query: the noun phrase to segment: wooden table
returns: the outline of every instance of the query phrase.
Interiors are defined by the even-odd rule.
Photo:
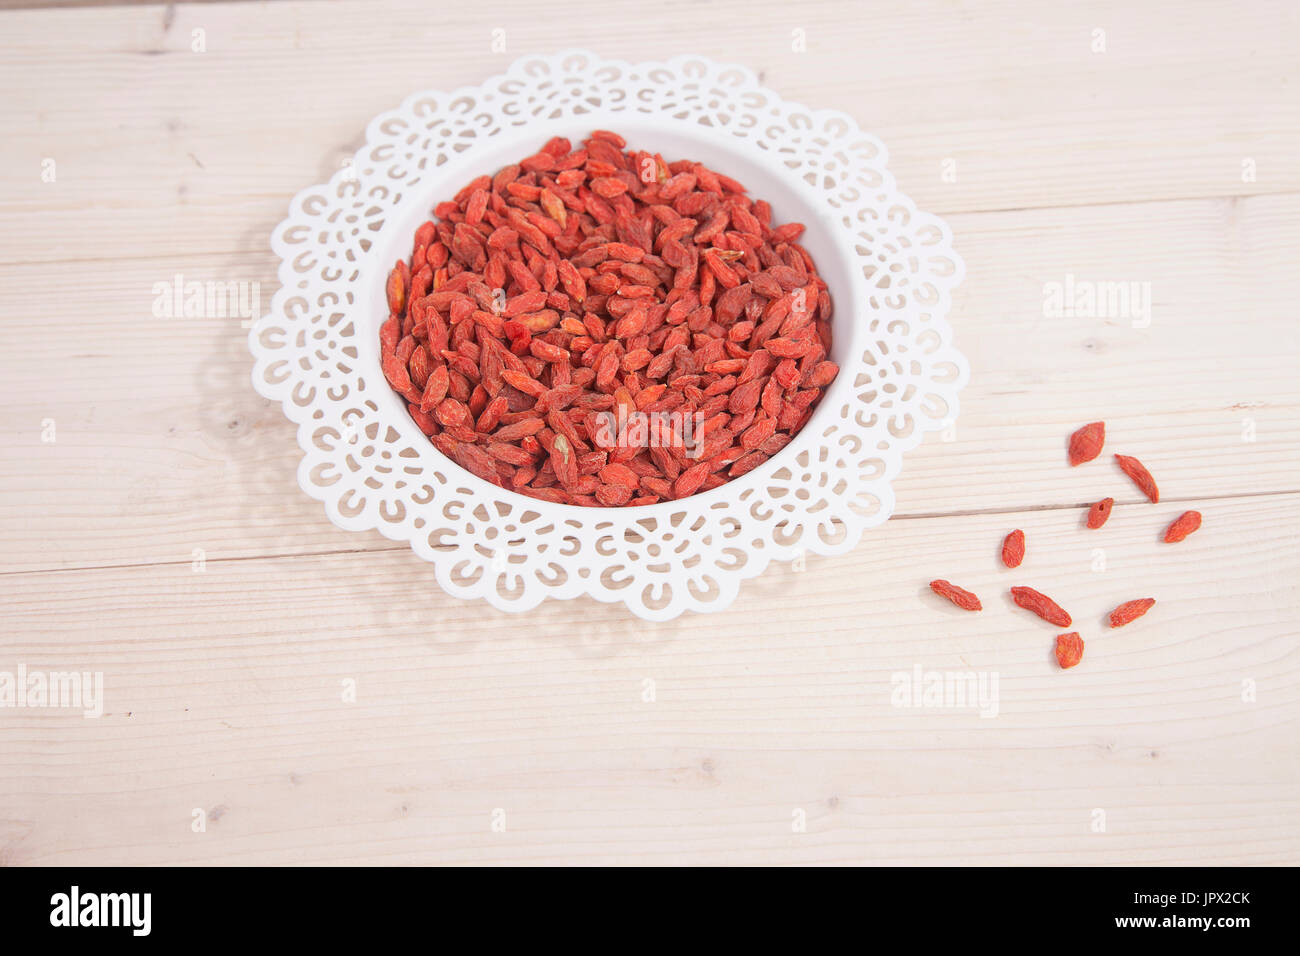
[[[1300,862],[1300,605],[1297,304],[1300,300],[1300,23],[1294,3],[1105,2],[1084,6],[739,2],[565,3],[563,16],[517,1],[461,5],[293,2],[11,10],[0,13],[0,284],[3,423],[0,667],[104,672],[105,715],[0,709],[0,864],[590,863],[1293,864]],[[246,332],[237,320],[157,317],[153,284],[186,279],[260,282],[266,303],[277,285],[268,238],[297,189],[324,180],[361,141],[366,121],[414,90],[481,82],[524,53],[579,46],[631,60],[669,56],[689,50],[747,64],[787,99],[848,112],[887,143],[901,188],[951,224],[969,268],[952,316],[974,373],[951,442],[933,438],[907,457],[895,517],[846,556],[769,569],[726,611],[652,626],[595,601],[551,602],[523,617],[448,598],[405,545],[335,529],[296,485],[293,427],[250,387]],[[891,675],[914,670],[998,674],[999,712],[893,706]],[[1150,283],[1150,320],[1047,316],[1045,287],[1072,281]],[[1063,461],[1066,435],[1094,418],[1108,421],[1111,449],[1139,454],[1159,476],[1165,500],[1147,505],[1109,462],[1072,470]],[[1010,605],[1006,586],[1032,582],[1070,605],[1089,648],[1081,667],[1062,673],[1051,660],[1053,630]],[[942,575],[982,593],[987,610],[967,616],[933,600],[925,583]],[[1120,600],[1149,595],[1160,601],[1141,623],[1109,633],[1101,619]],[[998,567],[999,539],[1015,526],[1028,532],[1031,558],[1019,574]],[[1203,511],[1206,527],[1179,547],[1158,542],[1161,527],[1187,507]],[[1081,508],[1104,493],[1118,501],[1104,532],[1081,533]],[[506,53],[492,53],[493,29],[505,29]]]

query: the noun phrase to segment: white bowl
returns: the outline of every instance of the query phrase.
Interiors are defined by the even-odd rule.
[[[249,338],[255,356],[254,385],[299,424],[300,483],[342,528],[376,528],[434,564],[441,586],[460,597],[482,597],[504,610],[526,610],[548,596],[620,600],[642,617],[660,619],[730,605],[742,579],[758,574],[771,559],[845,551],[892,510],[891,480],[905,450],[954,419],[967,364],[952,345],[945,312],[964,269],[943,222],[915,210],[885,170],[885,148],[845,116],[784,103],[743,69],[687,57],[660,64],[632,65],[573,52],[522,60],[480,87],[416,94],[370,123],[366,145],[330,183],[301,192],[271,241],[280,256],[282,288]],[[553,135],[578,141],[600,128],[617,131],[633,148],[696,161],[743,182],[751,197],[772,203],[774,223],[804,222],[802,239],[834,299],[831,358],[842,368],[804,429],[779,454],[740,478],[686,499],[638,507],[594,508],[546,503],[488,483],[443,456],[420,431],[379,370],[378,327],[386,318],[385,280],[394,260],[408,258],[415,229],[468,182],[532,154]]]

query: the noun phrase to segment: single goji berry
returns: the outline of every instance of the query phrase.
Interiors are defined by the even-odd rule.
[[[1089,529],[1097,529],[1103,526],[1109,518],[1114,502],[1113,497],[1107,497],[1093,504],[1089,510],[1086,523]]]
[[[1060,627],[1067,627],[1071,625],[1072,619],[1070,615],[1054,601],[1037,590],[1027,587],[1014,587],[1009,589],[1014,601],[1018,606],[1031,611],[1050,623]]]
[[[1185,512],[1173,521],[1168,528],[1164,537],[1165,543],[1175,543],[1184,540],[1187,536],[1200,528],[1202,521],[1202,515],[1197,511],[1191,510]]]
[[[1059,666],[1063,669],[1068,669],[1078,664],[1083,656],[1084,644],[1077,631],[1058,635],[1056,639],[1056,656]]]
[[[406,298],[406,291],[403,273],[403,268],[405,264],[399,261],[389,274],[386,287],[387,301],[390,313],[398,315],[403,314]]]
[[[708,462],[701,462],[683,471],[674,482],[673,489],[674,497],[679,498],[686,497],[693,494],[698,490],[711,470]]]
[[[943,579],[937,579],[930,582],[930,588],[937,594],[947,599],[960,608],[972,611],[982,610],[982,605],[978,597],[971,592],[952,584],[948,581]]]
[[[1114,456],[1121,469],[1148,498],[1152,502],[1156,504],[1159,500],[1159,490],[1151,474],[1142,463],[1133,457],[1117,454]]]
[[[1004,540],[1001,555],[1003,563],[1007,568],[1016,568],[1022,563],[1025,553],[1025,536],[1023,530],[1017,529],[1009,533]]]
[[[1069,460],[1071,465],[1075,466],[1093,460],[1098,457],[1104,444],[1105,436],[1105,422],[1098,421],[1083,426],[1072,434],[1069,443]]]
[[[1154,598],[1145,598],[1125,602],[1114,609],[1110,615],[1110,626],[1114,628],[1127,624],[1146,613],[1156,602]]]

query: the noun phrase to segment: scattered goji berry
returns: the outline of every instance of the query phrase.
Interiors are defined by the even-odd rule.
[[[1050,598],[1034,589],[1027,587],[1014,587],[1009,589],[1014,601],[1018,606],[1031,611],[1050,623],[1060,627],[1067,627],[1071,625],[1072,619],[1068,613]]]
[[[952,584],[946,580],[937,579],[930,582],[930,588],[937,594],[947,599],[957,606],[965,610],[976,611],[982,610],[982,605],[978,597],[973,593]]]
[[[1098,457],[1104,444],[1105,436],[1105,422],[1098,421],[1083,426],[1072,434],[1069,443],[1069,460],[1071,465],[1075,466],[1093,460]]]
[[[1107,497],[1093,504],[1089,510],[1086,523],[1088,529],[1097,529],[1103,526],[1110,516],[1114,501],[1113,497]]]
[[[1185,512],[1173,521],[1165,533],[1164,539],[1165,543],[1175,543],[1184,540],[1187,536],[1200,528],[1202,521],[1202,515],[1197,511],[1191,510]]]
[[[1084,644],[1077,631],[1058,635],[1056,639],[1056,656],[1059,666],[1063,669],[1068,669],[1078,664],[1083,656]]]
[[[1129,623],[1145,614],[1156,602],[1154,598],[1145,598],[1129,601],[1120,605],[1113,610],[1110,615],[1110,624],[1112,628],[1119,627]]]
[[[1159,490],[1151,474],[1142,463],[1135,458],[1128,456],[1116,454],[1115,457],[1121,469],[1148,498],[1152,502],[1156,504],[1159,500]]]
[[[1022,563],[1025,553],[1025,536],[1023,530],[1015,529],[1005,537],[1002,547],[1001,557],[1004,564],[1007,568],[1016,568]]]

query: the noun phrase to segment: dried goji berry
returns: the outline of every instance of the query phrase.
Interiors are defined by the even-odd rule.
[[[1083,656],[1084,644],[1077,631],[1058,635],[1056,639],[1056,656],[1059,666],[1063,669],[1068,669],[1078,664]]]
[[[807,251],[797,244],[802,224],[773,225],[770,204],[750,199],[741,184],[692,161],[666,162],[654,153],[627,150],[621,136],[597,131],[578,148],[563,136],[549,139],[537,153],[468,183],[416,230],[409,261],[398,261],[386,280],[388,317],[379,330],[383,374],[410,405],[412,416],[436,448],[485,480],[549,501],[598,507],[645,504],[710,490],[753,469],[780,451],[807,422],[818,399],[840,371],[828,357],[833,302]],[[643,430],[664,441],[637,443],[630,416],[666,413],[705,422],[694,450],[669,426]]]
[[[1202,521],[1202,515],[1197,511],[1192,510],[1185,512],[1173,521],[1165,533],[1164,541],[1168,543],[1175,543],[1184,540],[1187,536],[1200,528]]]
[[[1110,516],[1114,501],[1113,497],[1107,497],[1093,504],[1089,510],[1086,523],[1089,529],[1097,529],[1103,526]]]
[[[1075,466],[1093,460],[1098,457],[1104,444],[1105,436],[1105,423],[1100,421],[1091,423],[1081,427],[1072,434],[1069,443],[1069,460],[1071,465]]]
[[[1060,627],[1067,627],[1071,625],[1072,619],[1068,613],[1050,598],[1034,589],[1027,587],[1014,587],[1009,589],[1014,601],[1018,606],[1031,611],[1050,623]]]
[[[399,262],[389,274],[386,289],[387,301],[390,313],[399,315],[403,313],[406,300],[406,291],[402,271],[403,264]]]
[[[686,497],[695,493],[700,487],[709,473],[709,466],[707,462],[702,462],[687,469],[680,474],[673,485],[673,493],[676,498]]]
[[[1154,598],[1145,598],[1129,601],[1120,605],[1113,610],[1110,615],[1110,626],[1114,628],[1127,624],[1146,613],[1156,603]]]
[[[1025,553],[1025,536],[1023,530],[1017,529],[1011,532],[1005,537],[1002,547],[1001,555],[1003,563],[1007,568],[1016,568],[1022,563]]]
[[[1152,502],[1156,504],[1159,500],[1159,490],[1151,474],[1142,463],[1135,458],[1128,456],[1116,454],[1115,457],[1121,469],[1148,498]]]
[[[954,585],[943,579],[937,579],[930,582],[930,588],[937,594],[947,599],[957,606],[965,610],[976,611],[982,610],[982,605],[978,597],[971,592]]]
[[[566,488],[576,484],[578,480],[579,474],[576,457],[565,436],[561,434],[554,437],[550,460],[555,476]]]

